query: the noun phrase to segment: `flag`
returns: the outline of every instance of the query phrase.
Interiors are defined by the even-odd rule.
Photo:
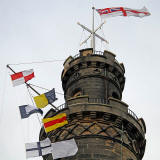
[[[102,18],[112,17],[117,16],[133,16],[140,17],[149,16],[150,14],[147,9],[148,8],[143,7],[142,9],[134,9],[123,7],[113,7],[113,8],[97,9],[96,9],[98,13],[99,13]]]
[[[46,118],[42,119],[42,121],[44,125],[45,131],[46,133],[56,129],[65,125],[66,124],[68,124],[66,113],[61,113],[55,116],[50,118]]]
[[[22,119],[27,118],[32,114],[35,113],[40,113],[42,116],[43,112],[42,110],[37,108],[37,107],[29,105],[22,105],[24,106],[19,106],[20,114]]]
[[[39,108],[43,108],[49,104],[53,103],[56,99],[57,100],[55,93],[55,89],[54,88],[48,92],[45,93],[40,95],[33,98],[35,103],[38,109]]]
[[[74,139],[66,140],[58,142],[52,143],[51,142],[49,138],[47,138],[44,140],[39,142],[27,143],[25,144],[26,150],[26,158],[30,158],[42,156],[49,154],[52,154],[53,159],[56,159],[71,156],[75,155],[77,153],[78,149],[77,145]]]
[[[33,69],[29,69],[31,70],[25,70],[21,72],[16,73],[11,75],[11,79],[13,84],[13,86],[17,86],[23,84],[34,77],[34,73]]]
[[[25,144],[26,150],[26,158],[30,158],[35,157],[46,155],[52,153],[52,147],[51,142],[49,138],[47,138],[44,140],[39,142],[27,143]]]
[[[63,158],[64,157],[73,156],[77,153],[78,149],[77,145],[74,139],[69,139],[71,140],[67,140],[58,142],[52,143],[52,153],[53,159]]]

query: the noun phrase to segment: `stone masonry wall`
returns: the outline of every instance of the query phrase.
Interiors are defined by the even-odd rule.
[[[79,139],[76,139],[76,142],[78,146],[78,152],[75,156],[67,157],[59,159],[60,160],[121,160],[121,156],[122,156],[122,160],[137,160],[137,159],[131,151],[124,147],[121,148],[121,145],[118,143],[114,142],[111,140],[106,140],[99,138],[83,138]],[[48,160],[53,160],[51,155],[50,155],[46,157],[47,159]],[[121,153],[121,149],[123,153],[122,155]]]

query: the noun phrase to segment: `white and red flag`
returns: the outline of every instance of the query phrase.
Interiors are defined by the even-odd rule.
[[[25,70],[21,72],[16,73],[11,75],[11,79],[13,84],[13,86],[17,86],[23,84],[34,77],[34,73],[33,69],[29,69],[31,70]]]
[[[117,16],[134,16],[139,17],[141,18],[145,16],[149,16],[150,14],[147,9],[148,8],[144,7],[141,9],[134,9],[123,7],[113,7],[113,8],[97,9],[96,9],[98,13],[99,13],[102,18],[112,17]]]

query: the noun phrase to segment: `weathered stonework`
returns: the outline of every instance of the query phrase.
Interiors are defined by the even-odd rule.
[[[52,108],[44,117],[51,117],[63,112],[67,114],[68,125],[62,127],[50,132],[46,135],[43,128],[41,129],[40,136],[41,140],[46,138],[47,135],[53,143],[54,142],[75,138],[79,150],[75,156],[61,159],[63,160],[127,160],[141,160],[143,156],[145,148],[145,135],[146,129],[145,124],[142,118],[139,119],[132,111],[130,111],[127,104],[121,101],[123,88],[124,88],[125,80],[124,74],[125,70],[123,64],[119,64],[115,59],[115,55],[107,51],[95,53],[90,49],[80,50],[80,54],[75,57],[69,57],[64,64],[64,69],[62,73],[62,84],[65,95],[66,103],[58,108],[61,109],[56,113]],[[47,155],[42,158],[48,160],[52,160],[52,155]]]

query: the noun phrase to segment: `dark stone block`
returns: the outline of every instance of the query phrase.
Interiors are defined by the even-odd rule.
[[[91,154],[80,154],[79,153],[78,158],[86,158],[84,159],[88,158],[91,158]]]

